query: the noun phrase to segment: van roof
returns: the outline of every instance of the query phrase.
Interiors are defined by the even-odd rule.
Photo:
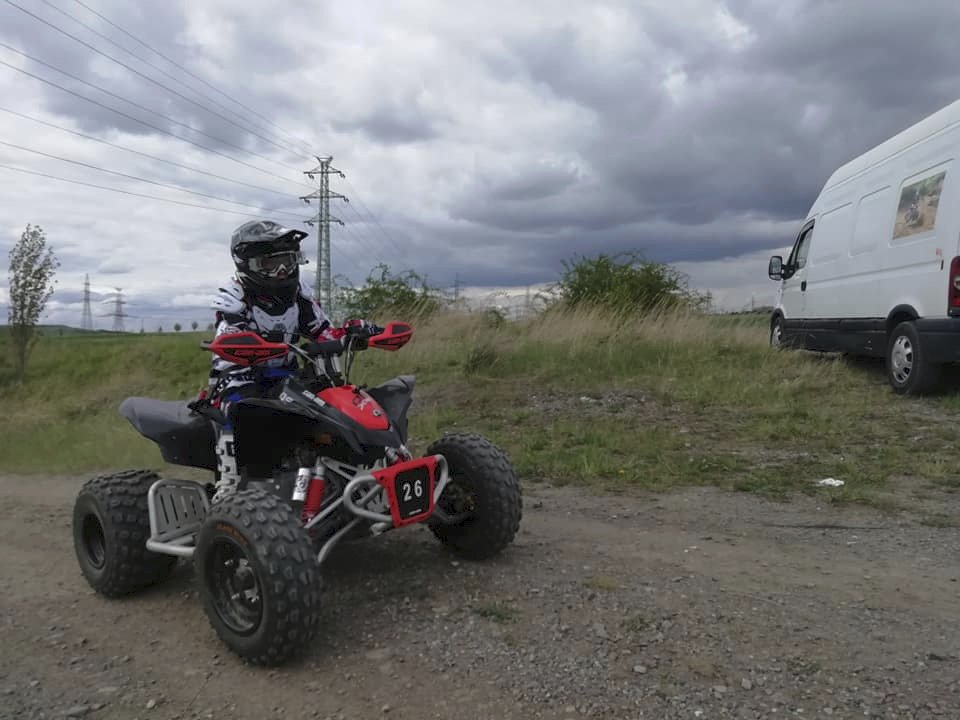
[[[850,161],[836,170],[830,177],[824,187],[826,189],[846,181],[863,171],[925,139],[960,123],[960,100],[957,100],[932,114]]]

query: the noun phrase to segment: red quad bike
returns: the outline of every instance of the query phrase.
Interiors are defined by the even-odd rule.
[[[421,458],[407,450],[407,413],[412,401],[414,376],[401,376],[368,390],[348,383],[355,352],[371,347],[395,352],[413,335],[411,326],[393,322],[384,328],[350,329],[341,340],[297,345],[271,342],[252,332],[224,336],[201,347],[266,376],[279,371],[261,366],[264,361],[294,353],[302,360],[295,371],[283,371],[270,398],[240,398],[235,429],[242,479],[238,490],[213,502],[210,484],[161,478],[150,471],[129,471],[91,479],[80,490],[73,512],[74,545],[81,570],[91,586],[105,596],[118,597],[164,580],[180,557],[193,558],[200,594],[208,619],[223,642],[246,661],[275,666],[300,653],[313,640],[320,618],[319,568],[340,540],[378,534],[411,524],[425,522],[440,541],[465,558],[482,560],[497,554],[513,541],[522,516],[521,486],[504,452],[477,434],[447,434],[432,444]],[[166,462],[217,472],[215,423],[226,422],[219,409],[206,401],[182,402],[130,397],[121,404],[120,411],[142,435],[158,444]]]

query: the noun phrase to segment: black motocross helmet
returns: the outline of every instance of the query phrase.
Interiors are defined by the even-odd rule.
[[[295,298],[299,284],[299,265],[305,261],[299,247],[301,242],[308,234],[304,231],[288,228],[270,220],[255,220],[243,224],[234,231],[231,238],[231,253],[236,269],[238,279],[250,295],[289,301]]]

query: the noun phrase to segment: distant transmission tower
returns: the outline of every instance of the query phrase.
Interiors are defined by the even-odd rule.
[[[318,179],[319,189],[310,194],[299,198],[308,204],[312,198],[320,201],[316,218],[305,221],[308,226],[318,226],[317,270],[315,284],[315,291],[323,307],[328,308],[333,304],[333,291],[331,257],[330,223],[335,222],[344,225],[343,221],[330,215],[329,202],[331,198],[349,201],[344,195],[330,191],[329,176],[333,173],[345,178],[344,173],[331,166],[332,156],[315,156],[320,164],[316,168],[303,172],[311,179]]]
[[[124,318],[129,316],[124,312],[123,307],[127,303],[123,298],[123,294],[121,288],[116,288],[116,292],[110,293],[104,302],[113,302],[114,306],[114,311],[105,315],[107,317],[112,317],[114,320],[112,329],[116,332],[125,332],[124,322]]]
[[[85,277],[83,292],[83,304],[81,322],[81,329],[91,331],[94,329],[93,318],[90,300],[90,289],[89,276],[88,273]]]

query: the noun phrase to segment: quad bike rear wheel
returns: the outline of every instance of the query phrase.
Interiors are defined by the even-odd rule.
[[[268,666],[278,665],[302,653],[314,638],[319,622],[319,575],[317,561],[310,539],[290,505],[274,495],[259,489],[247,489],[227,496],[213,505],[198,535],[194,554],[200,594],[207,617],[220,639],[237,655],[254,664]]]
[[[155,472],[140,470],[131,470],[114,474],[95,477],[84,484],[76,499],[73,514],[73,531],[74,547],[82,573],[94,590],[108,597],[119,597],[152,585],[168,577],[178,558],[148,551],[145,546],[150,533],[147,499],[149,488],[159,477]]]
[[[512,542],[518,530],[522,514],[522,495],[520,483],[504,451],[479,434],[451,433],[434,442],[427,451],[427,455],[442,454],[448,462],[450,480],[437,503],[447,516],[464,518],[455,524],[448,525],[432,522],[430,527],[434,535],[458,554],[469,559],[482,560],[499,554]]]

